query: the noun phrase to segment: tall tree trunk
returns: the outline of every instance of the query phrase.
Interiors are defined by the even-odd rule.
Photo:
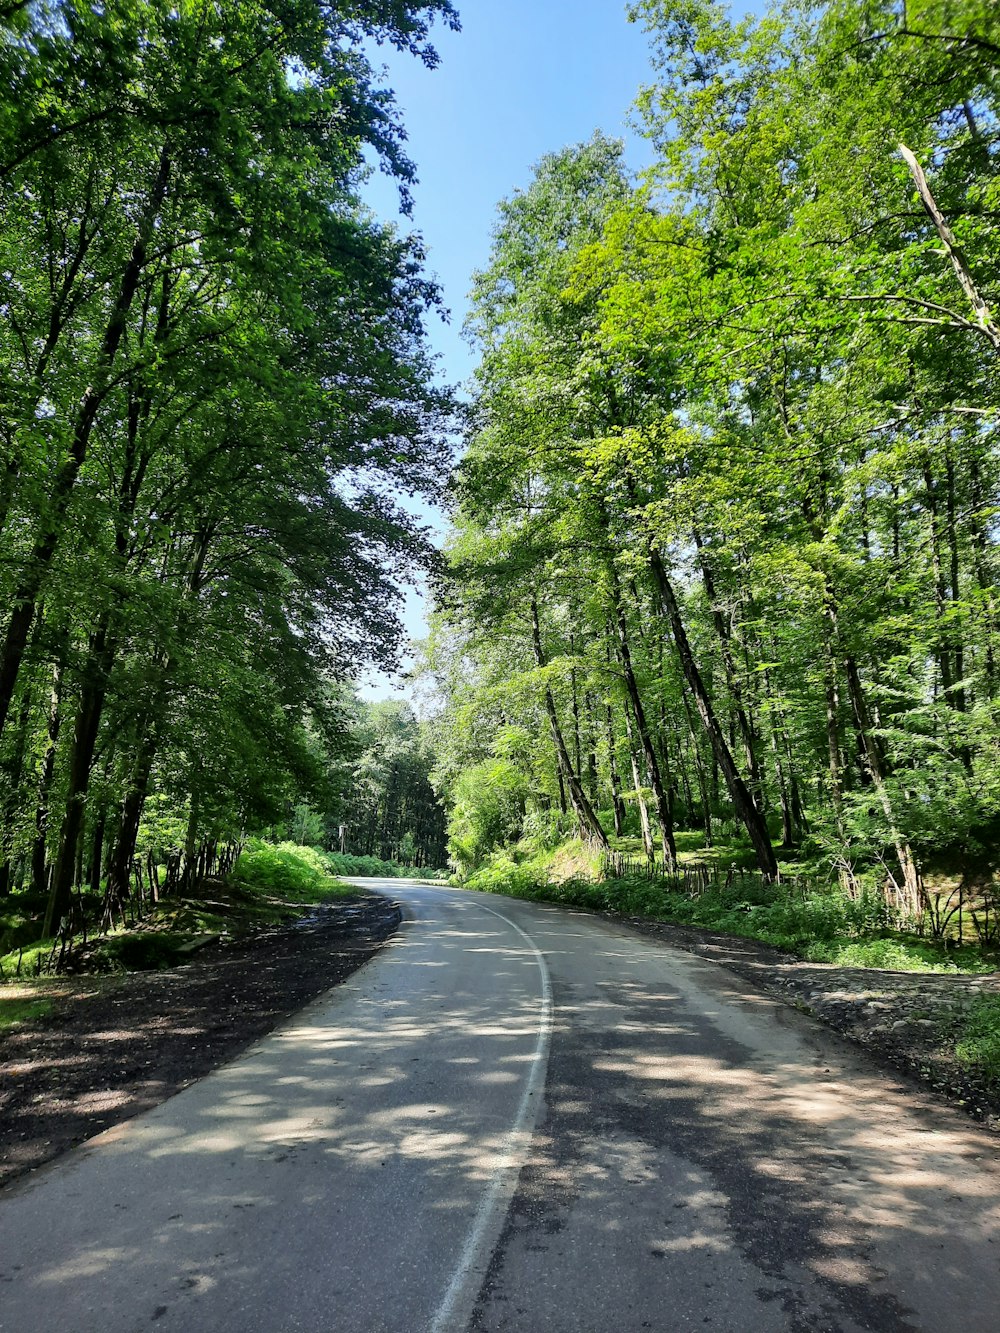
[[[952,691],[955,683],[949,646],[950,633],[947,623],[947,598],[941,550],[939,509],[936,485],[929,461],[924,466],[925,497],[930,524],[930,546],[932,562],[937,630],[936,654],[942,690],[946,702],[954,708],[955,704]]]
[[[88,451],[90,439],[139,284],[156,221],[165,198],[171,167],[168,150],[164,147],[153,187],[141,220],[131,255],[122,274],[118,292],[102,338],[94,381],[87,389],[78,406],[69,451],[58,471],[28,559],[12,599],[13,607],[0,652],[0,735],[5,725],[43,585],[60,541],[70,501]]]
[[[617,573],[612,566],[610,571],[612,580],[613,606],[618,643],[618,654],[644,758],[655,803],[660,827],[662,851],[666,868],[670,871],[676,870],[677,858],[673,827],[673,812],[663,783],[656,752],[632,663],[628,632]]]
[[[750,787],[758,804],[762,807],[763,781],[757,750],[757,736],[746,709],[743,690],[732,646],[730,630],[719,606],[713,572],[706,556],[699,532],[695,529],[694,538],[705,592],[719,644],[724,672],[745,757]]]
[[[43,936],[55,934],[70,905],[72,889],[77,876],[77,856],[98,733],[107,693],[107,680],[116,652],[116,644],[109,633],[106,616],[91,640],[87,679],[82,692],[76,719],[70,756],[67,795],[58,851],[51,878]]]
[[[972,458],[969,467],[969,476],[971,507],[972,562],[982,607],[981,619],[984,642],[984,674],[986,694],[991,701],[996,697],[996,664],[994,646],[996,620],[995,601],[996,591],[994,581],[990,573],[988,561],[987,517],[988,505],[984,495],[981,475],[978,459]]]
[[[681,663],[682,670],[712,748],[712,752],[726,782],[736,815],[745,827],[762,874],[771,880],[778,877],[778,866],[766,823],[737,767],[718,721],[689,642],[677,600],[661,556],[655,548],[650,549],[650,562],[655,581]]]
[[[6,795],[0,809],[0,897],[7,897],[12,892],[14,875],[13,855],[15,823],[19,802],[19,791],[24,777],[28,747],[28,736],[33,704],[31,689],[24,689],[17,719],[15,738],[10,756],[4,767],[7,789]]]
[[[620,838],[624,835],[624,804],[621,793],[621,784],[616,755],[616,741],[613,722],[613,716],[611,707],[609,702],[606,706],[606,725],[610,781],[612,797],[615,835]]]
[[[154,761],[159,747],[159,726],[155,723],[150,729],[136,757],[122,806],[114,848],[108,869],[109,898],[119,904],[128,897],[131,871],[136,849],[138,834]]]
[[[47,728],[47,742],[39,778],[35,823],[36,831],[32,854],[31,879],[35,892],[44,892],[47,886],[46,867],[49,818],[49,804],[59,735],[61,728],[61,701],[63,674],[63,663],[56,663],[53,669]]]
[[[843,815],[843,790],[840,733],[840,700],[838,671],[834,647],[837,637],[837,623],[836,606],[831,589],[827,585],[824,595],[824,617],[828,623],[830,632],[823,639],[825,665],[824,682],[827,747],[827,762],[830,786],[830,793],[838,834],[843,843],[846,838]]]
[[[886,787],[883,760],[877,737],[873,733],[872,722],[856,662],[849,654],[845,659],[845,675],[868,773],[890,830],[890,834],[898,859],[911,912],[915,914],[920,909],[919,876],[909,843],[898,827],[890,796]]]
[[[712,808],[707,777],[702,759],[687,687],[685,682],[682,692],[683,703],[688,724],[688,743],[694,758],[694,764],[698,782],[701,800],[702,820],[707,848],[713,847]]]
[[[631,768],[640,820],[641,835],[646,858],[651,862],[654,858],[654,846],[648,809],[643,793],[643,785],[629,712],[629,706],[627,700],[624,712]]]
[[[591,838],[605,850],[611,850],[607,837],[573,769],[560,725],[551,689],[546,682],[544,689],[544,701],[554,745],[572,805],[583,834]],[[536,664],[541,670],[546,664],[542,648],[537,600],[533,593],[531,599],[532,641]]]
[[[955,475],[954,460],[950,448],[946,449],[945,468],[945,500],[946,536],[949,558],[949,590],[952,615],[950,630],[954,674],[953,693],[953,705],[958,712],[965,712],[967,704],[964,683],[964,654],[963,627],[955,618],[955,610],[960,604],[961,595],[960,578],[960,564],[956,510]],[[971,768],[971,759],[966,749],[965,758],[967,768]]]

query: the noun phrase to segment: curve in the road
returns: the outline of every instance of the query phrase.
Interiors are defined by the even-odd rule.
[[[1000,1321],[1000,1177],[995,1139],[871,1065],[859,1051],[719,968],[588,914],[393,880],[381,886],[405,905],[401,932],[376,960],[237,1060],[148,1113],[115,1128],[0,1195],[0,1332],[194,1333],[545,1333],[953,1333],[997,1333]]]
[[[513,928],[524,940],[535,958],[541,981],[541,998],[538,1025],[538,1038],[529,1074],[511,1129],[503,1142],[452,1279],[431,1325],[430,1333],[459,1333],[466,1328],[478,1294],[488,1271],[493,1252],[502,1230],[506,1212],[517,1185],[517,1179],[526,1159],[531,1136],[542,1102],[552,1025],[552,986],[545,958],[528,933],[499,911],[480,905]]]

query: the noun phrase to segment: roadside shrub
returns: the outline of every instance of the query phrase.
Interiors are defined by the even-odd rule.
[[[312,897],[322,890],[336,887],[333,883],[326,856],[317,849],[286,842],[276,846],[253,840],[241,854],[231,875],[234,882],[254,890],[293,897]]]
[[[450,859],[460,872],[468,872],[478,867],[489,853],[500,847],[514,843],[521,837],[528,794],[528,781],[517,766],[501,757],[484,762],[463,772],[456,781],[448,829]]]
[[[469,888],[602,911],[608,910],[755,939],[814,961],[835,963],[846,966],[954,973],[989,971],[992,967],[975,948],[946,953],[940,945],[892,931],[886,923],[891,917],[875,893],[853,900],[833,889],[799,897],[781,885],[737,885],[714,888],[693,897],[675,888],[670,880],[631,876],[594,882],[574,877],[560,883],[550,880],[545,865],[518,864],[498,852],[465,882]]]
[[[439,872],[415,866],[386,861],[370,856],[363,856],[334,852],[325,854],[325,860],[333,873],[359,877],[388,878],[436,878]]]
[[[965,1017],[961,1034],[955,1048],[957,1059],[965,1066],[981,1070],[992,1082],[1000,1084],[1000,996],[991,995],[979,998]]]

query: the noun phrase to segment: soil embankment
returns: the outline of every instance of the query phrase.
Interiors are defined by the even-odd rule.
[[[0,1039],[0,1186],[70,1147],[158,1103],[229,1060],[292,1013],[355,972],[391,937],[400,922],[399,906],[376,894],[358,894],[312,910],[297,922],[263,931],[234,943],[203,949],[191,963],[165,971],[68,978],[49,1016],[14,1029]]]

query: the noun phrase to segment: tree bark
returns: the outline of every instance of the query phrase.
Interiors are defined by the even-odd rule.
[[[107,679],[118,647],[110,634],[106,618],[92,637],[88,679],[84,686],[74,728],[74,737],[70,755],[67,795],[58,851],[52,873],[43,936],[48,937],[56,932],[70,905],[72,890],[77,874],[77,856],[99,727],[107,692]]]
[[[874,789],[890,829],[890,834],[898,859],[911,912],[915,914],[919,908],[919,875],[908,841],[898,828],[890,796],[885,784],[883,761],[877,737],[873,736],[871,718],[856,661],[849,654],[845,659],[845,673],[859,737],[863,748],[864,760]]]
[[[624,714],[630,761],[637,806],[639,812],[642,843],[647,860],[652,861],[654,857],[654,846],[648,809],[643,793],[643,786],[629,712],[629,706],[626,701]]]
[[[1000,331],[993,319],[990,310],[973,277],[966,258],[947,222],[937,205],[922,169],[914,154],[905,144],[899,143],[899,150],[907,164],[924,208],[935,227],[960,285],[972,308],[975,316],[975,326],[983,333],[995,350],[1000,350]]]
[[[727,785],[736,815],[745,827],[762,874],[765,878],[776,879],[778,875],[777,861],[765,821],[736,765],[717,718],[689,642],[677,600],[661,556],[655,548],[650,549],[650,562],[655,581],[681,663],[682,670],[710,743],[714,757]]]
[[[610,844],[578,778],[574,772],[559,721],[551,689],[546,682],[544,689],[544,701],[559,764],[562,770],[569,796],[583,835],[590,838],[605,850],[610,850]],[[542,648],[536,595],[532,594],[530,607],[531,611],[532,641],[536,664],[541,670],[546,664]]]
[[[49,815],[49,806],[58,740],[61,728],[61,703],[63,668],[61,662],[54,665],[47,726],[47,742],[40,772],[36,808],[36,832],[32,855],[31,881],[35,892],[44,892],[47,886],[46,868]]]
[[[620,838],[624,835],[624,804],[621,794],[621,783],[616,754],[616,742],[611,705],[606,704],[606,723],[610,782],[612,794],[615,835]]]
[[[760,803],[763,792],[763,783],[760,763],[757,753],[757,736],[747,713],[735,658],[732,649],[731,636],[719,607],[713,573],[706,557],[700,534],[695,529],[694,538],[704,587],[720,648],[726,682],[733,704],[733,710],[743,746],[750,786],[756,800]]]
[[[661,835],[661,845],[666,868],[672,872],[676,869],[677,858],[673,827],[673,813],[665,790],[655,749],[633,667],[626,621],[622,604],[617,573],[612,567],[613,606],[618,642],[618,653],[642,751],[654,798]]]

